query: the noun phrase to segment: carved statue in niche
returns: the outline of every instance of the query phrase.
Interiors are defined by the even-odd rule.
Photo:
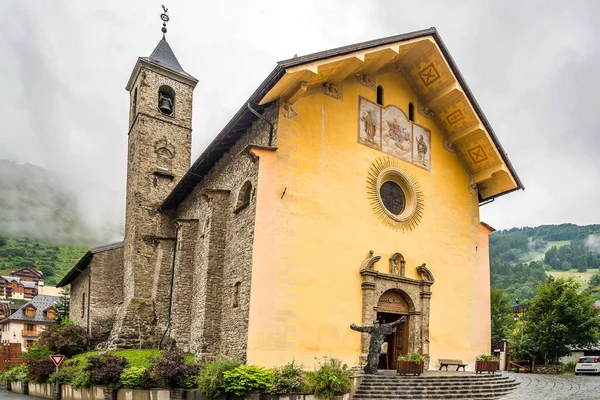
[[[374,326],[360,327],[353,323],[349,326],[353,330],[370,334],[370,340],[369,351],[367,360],[367,364],[364,369],[365,374],[376,374],[383,343],[386,337],[395,331],[397,326],[406,321],[406,316],[403,316],[394,322],[380,325],[378,320],[374,321]]]
[[[402,254],[398,253],[394,253],[389,260],[390,266],[390,274],[404,276],[405,274],[405,265],[406,263],[404,258]]]

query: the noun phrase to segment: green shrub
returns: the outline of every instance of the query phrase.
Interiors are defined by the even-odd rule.
[[[161,353],[160,357],[156,357],[150,358],[150,366],[148,370],[153,379],[158,382],[164,387],[171,388],[175,387],[180,388],[193,388],[196,384],[196,377],[198,373],[198,365],[194,363],[186,363],[186,355],[184,351],[180,349],[166,350]]]
[[[83,365],[76,360],[64,361],[59,370],[58,374],[52,374],[50,377],[50,381],[54,381],[56,378],[62,384],[71,385],[75,389],[90,387],[89,373],[85,371]]]
[[[482,354],[476,358],[476,361],[496,361],[496,360],[493,355],[486,354]]]
[[[563,365],[563,373],[567,373],[570,374],[575,373],[576,362],[569,362]]]
[[[14,365],[16,366],[9,367],[9,369],[3,373],[3,379],[8,382],[25,381],[29,381],[28,371],[28,367],[26,364]]]
[[[309,391],[316,396],[325,397],[330,399],[337,395],[341,395],[350,391],[351,387],[351,379],[352,373],[348,368],[346,364],[342,364],[340,360],[334,358],[324,357],[323,363],[318,361],[319,368],[313,372],[307,373],[307,382]]]
[[[106,352],[91,356],[87,358],[88,364],[84,367],[84,371],[88,373],[90,383],[94,385],[108,385],[109,387],[116,388],[120,386],[120,378],[124,368],[128,365],[128,361],[123,357],[117,356],[109,352]]]
[[[231,370],[237,367],[241,364],[239,360],[235,359],[222,359],[217,361],[205,364],[204,366],[201,366],[200,373],[197,380],[199,391],[211,400],[225,394],[225,386],[223,380],[223,376],[224,372]]]
[[[298,365],[293,361],[283,366],[273,370],[273,382],[268,386],[267,391],[271,394],[287,394],[303,392],[307,390],[305,374],[302,365]]]
[[[35,383],[45,383],[49,381],[50,377],[55,371],[55,367],[49,356],[53,353],[51,351],[47,346],[36,344],[29,347],[27,352],[22,353],[29,372],[29,380]]]
[[[158,386],[155,381],[153,381],[149,372],[147,368],[130,366],[123,370],[120,377],[121,385],[127,388],[141,388],[146,389]]]
[[[223,381],[225,388],[225,392],[234,394],[238,396],[242,396],[247,393],[253,390],[264,390],[273,382],[273,374],[271,370],[256,366],[249,366],[241,365],[223,373]]]
[[[410,361],[423,362],[424,360],[423,356],[417,353],[414,353],[414,352],[404,356],[399,356],[398,359],[400,361]]]
[[[45,331],[41,334],[38,343],[39,345],[46,346],[55,354],[61,354],[67,357],[71,357],[77,354],[82,353],[88,350],[90,343],[88,334],[86,329],[72,323],[65,323],[58,325],[54,325],[47,327]]]

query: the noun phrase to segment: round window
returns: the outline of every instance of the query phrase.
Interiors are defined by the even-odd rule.
[[[387,210],[391,213],[395,215],[399,215],[403,212],[405,208],[406,200],[405,195],[401,187],[395,182],[391,181],[387,181],[381,185],[380,190],[380,194],[383,204]]]
[[[395,229],[410,230],[418,225],[423,215],[424,203],[423,194],[415,178],[404,170],[401,162],[390,157],[382,157],[373,163],[368,175],[367,188],[371,204],[377,216],[386,224]]]

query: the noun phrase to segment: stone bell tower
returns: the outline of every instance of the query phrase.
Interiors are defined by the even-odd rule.
[[[159,206],[190,167],[191,149],[192,100],[193,90],[198,81],[183,70],[165,37],[166,26],[163,22],[163,37],[149,57],[139,57],[125,89],[130,92],[130,111],[129,118],[126,205],[123,275],[124,281],[123,305],[117,314],[110,341],[118,347],[145,346],[144,341],[153,342],[155,334],[156,314],[154,308],[153,290],[155,275],[154,259],[158,241],[167,236],[172,236],[173,225],[168,217],[158,211]],[[165,8],[161,17],[165,23],[169,19]]]

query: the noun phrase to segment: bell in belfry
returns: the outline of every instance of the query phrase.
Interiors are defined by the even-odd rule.
[[[168,115],[172,115],[173,113],[173,102],[171,98],[167,93],[161,92],[159,94],[159,110],[164,114]]]

